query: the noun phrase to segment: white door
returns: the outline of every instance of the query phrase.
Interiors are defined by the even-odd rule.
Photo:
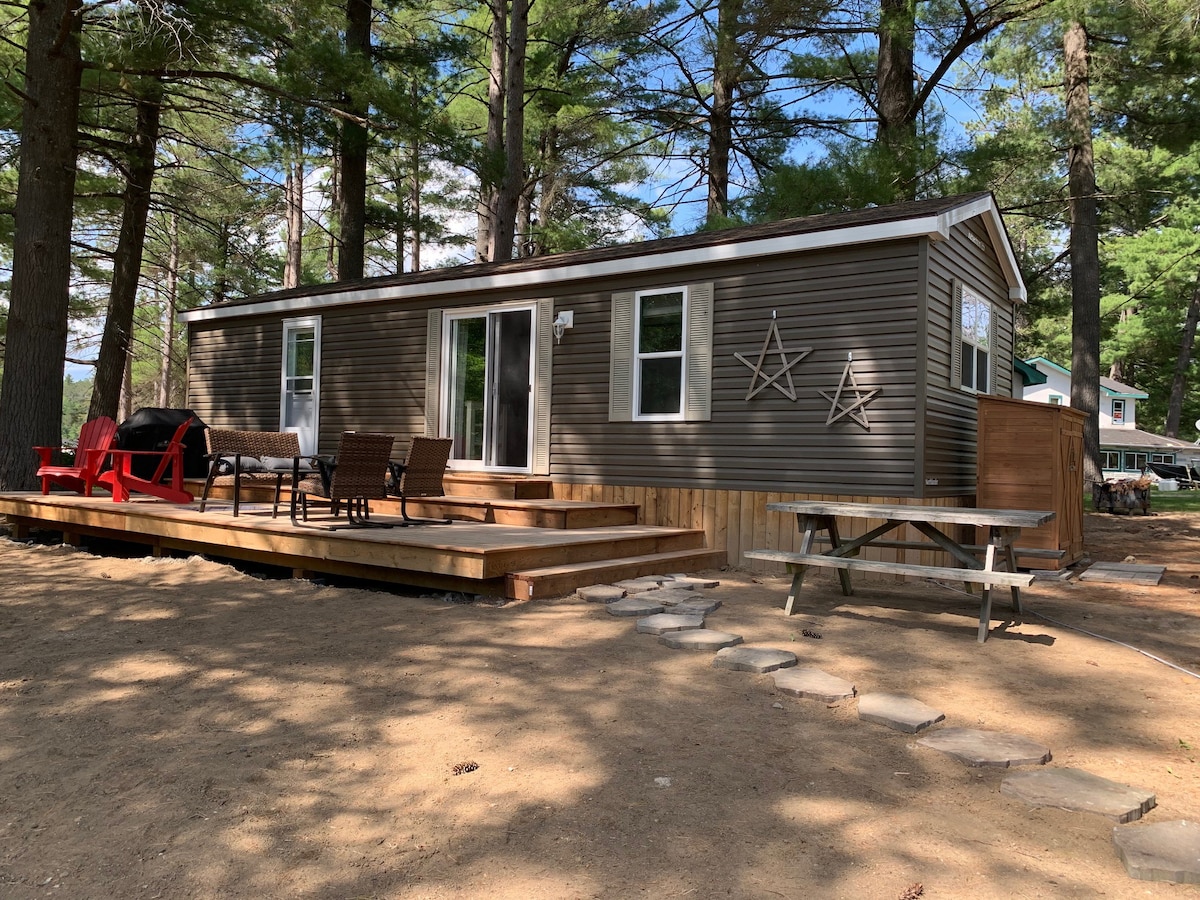
[[[450,314],[446,321],[446,369],[444,375],[450,436],[454,438],[452,461],[464,467],[517,472],[530,472],[533,418],[531,404],[533,394],[532,373],[534,330],[534,307],[524,307]]]
[[[284,320],[280,431],[297,433],[302,453],[308,455],[316,454],[319,416],[320,340],[320,317]]]

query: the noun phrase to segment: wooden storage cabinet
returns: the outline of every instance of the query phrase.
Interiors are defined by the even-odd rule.
[[[990,396],[978,397],[977,474],[977,507],[1055,511],[1054,520],[1033,530],[1024,530],[1017,541],[1018,547],[1063,551],[1061,560],[1018,556],[1019,566],[1037,569],[1061,569],[1083,557],[1083,426],[1086,414],[1068,407]]]

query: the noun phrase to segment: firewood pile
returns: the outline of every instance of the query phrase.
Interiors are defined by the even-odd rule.
[[[1123,512],[1132,514],[1135,509],[1140,509],[1144,515],[1148,515],[1150,504],[1150,487],[1152,483],[1149,478],[1143,477],[1135,480],[1110,481],[1093,483],[1093,503],[1096,510],[1106,510],[1110,513]]]

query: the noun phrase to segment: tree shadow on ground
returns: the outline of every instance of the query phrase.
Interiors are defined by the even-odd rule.
[[[1031,810],[997,793],[1004,772],[972,769],[912,744],[913,737],[859,721],[853,701],[830,705],[783,696],[769,677],[712,668],[712,654],[669,650],[597,605],[571,600],[496,608],[297,582],[263,581],[202,560],[108,560],[70,551],[0,547],[0,570],[11,585],[1,607],[0,822],[7,823],[0,880],[12,897],[39,895],[55,885],[75,896],[246,897],[894,897],[916,881],[942,896],[1093,896],[1127,883],[1110,845],[1111,824],[1097,816]],[[1197,708],[1194,693],[1159,723],[1144,718],[1145,695],[1130,692],[1129,667],[1152,679],[1151,663],[1104,656],[1105,667],[1081,666],[1055,651],[1079,638],[1063,632],[1047,647],[1040,625],[977,645],[968,615],[885,602],[890,591],[874,591],[849,610],[830,592],[809,613],[824,637],[806,641],[778,608],[783,596],[739,573],[726,573],[709,626],[744,634],[748,644],[783,648],[866,689],[906,693],[945,709],[948,723],[994,728],[1018,720],[1069,762],[1159,755],[1167,733]],[[1197,800],[1193,784],[1174,800]]]

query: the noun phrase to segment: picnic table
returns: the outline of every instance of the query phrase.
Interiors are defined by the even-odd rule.
[[[793,578],[784,613],[791,615],[807,569],[814,567],[836,569],[844,596],[853,595],[850,571],[884,573],[961,582],[970,590],[972,584],[982,584],[978,642],[986,642],[991,618],[991,586],[1009,585],[1015,615],[1021,615],[1019,588],[1032,583],[1033,575],[1017,571],[1014,543],[1023,528],[1035,528],[1055,518],[1052,511],[1005,510],[846,502],[792,501],[767,504],[768,510],[795,514],[801,538],[799,552],[767,549],[746,551],[746,557],[786,563]],[[942,550],[951,557],[954,565],[940,566],[856,558],[862,548],[871,546],[924,550]],[[983,545],[967,545],[952,537],[947,528],[962,525],[988,528],[988,542]],[[861,535],[843,542],[838,532],[838,518],[857,520],[884,520]],[[928,541],[889,541],[885,535],[910,524]],[[828,550],[818,551],[814,545],[827,542]]]

